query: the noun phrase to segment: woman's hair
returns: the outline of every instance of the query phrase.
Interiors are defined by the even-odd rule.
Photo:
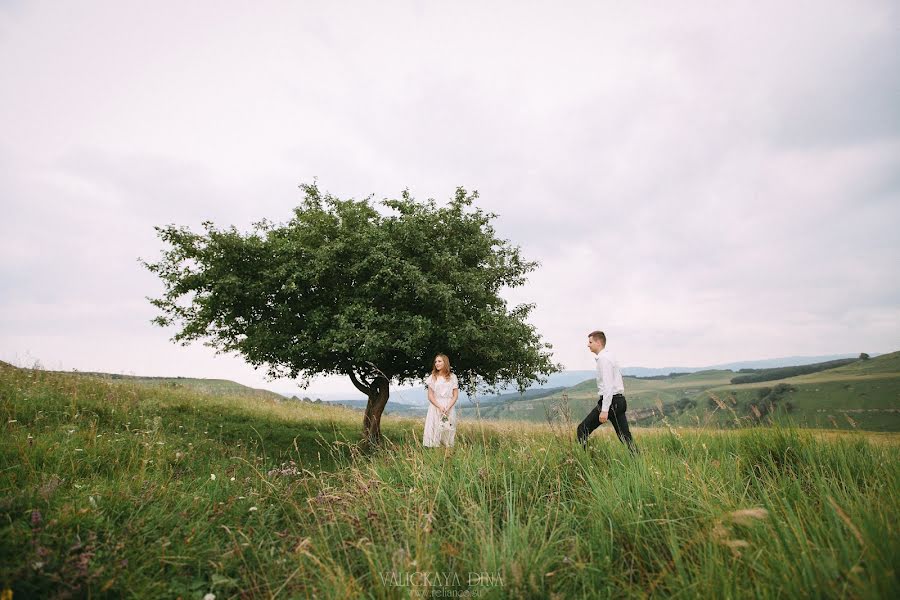
[[[444,377],[449,378],[451,374],[450,371],[450,362],[448,357],[444,354],[439,354],[435,356],[432,368],[432,375],[436,380],[439,375]],[[444,362],[444,367],[442,371],[438,372],[435,367],[434,364],[438,358],[442,358]]]

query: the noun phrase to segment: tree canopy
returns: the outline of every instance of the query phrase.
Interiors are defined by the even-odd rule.
[[[162,312],[153,322],[179,328],[173,339],[184,344],[200,339],[223,352],[235,352],[273,377],[309,378],[321,374],[345,374],[371,399],[380,392],[387,401],[387,384],[420,380],[427,372],[436,353],[447,353],[463,388],[472,391],[481,386],[493,389],[510,382],[521,388],[560,368],[551,359],[550,348],[527,320],[533,304],[509,307],[499,292],[522,284],[538,264],[524,259],[519,248],[498,237],[490,223],[497,216],[474,207],[478,195],[459,187],[448,205],[416,201],[405,191],[400,198],[380,201],[339,199],[312,185],[301,185],[305,196],[289,222],[280,225],[263,220],[246,233],[205,222],[201,234],[177,225],[155,228],[166,247],[159,262],[143,264],[164,282],[165,294],[150,301]]]

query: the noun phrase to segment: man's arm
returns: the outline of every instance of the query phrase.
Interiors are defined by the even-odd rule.
[[[612,362],[603,355],[598,361],[598,367],[601,377],[601,385],[599,390],[601,402],[601,407],[600,422],[603,423],[608,419],[608,412],[611,405],[613,394],[614,371]]]

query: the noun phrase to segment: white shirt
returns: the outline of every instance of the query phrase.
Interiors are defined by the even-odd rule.
[[[599,397],[602,401],[601,412],[608,412],[612,399],[615,394],[624,393],[624,385],[618,363],[610,352],[605,348],[595,355],[596,365],[596,375]]]

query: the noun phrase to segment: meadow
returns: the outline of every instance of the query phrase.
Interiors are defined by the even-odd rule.
[[[754,383],[731,384],[738,373],[728,370],[712,370],[661,378],[624,378],[630,419],[637,424],[648,426],[678,425],[699,427],[740,428],[767,423],[766,414],[770,407],[772,416],[801,428],[890,432],[900,432],[900,351],[814,373]],[[507,402],[482,406],[479,411],[466,406],[461,412],[464,416],[503,420],[522,420],[538,423],[558,419],[563,412],[577,423],[595,405],[597,392],[595,380],[589,380],[541,398],[519,400],[514,398]],[[772,397],[772,390],[783,390]]]
[[[358,449],[362,414],[346,408],[245,397],[212,396],[186,389],[0,366],[0,589],[16,598],[261,598],[393,598],[426,597],[534,598],[753,597],[891,598],[899,596],[900,448],[896,434],[800,429],[780,425],[729,430],[678,426],[634,429],[641,454],[632,457],[605,426],[594,433],[586,451],[576,445],[566,423],[462,421],[453,451],[421,448],[421,420],[385,417],[385,448],[366,454]]]

